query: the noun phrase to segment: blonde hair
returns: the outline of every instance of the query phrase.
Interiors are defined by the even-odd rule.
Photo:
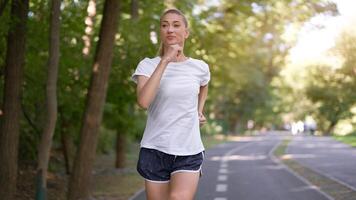
[[[170,8],[172,9],[166,9],[168,10],[164,11],[160,18],[160,24],[161,24],[163,17],[167,14],[171,13],[176,14],[182,17],[184,23],[186,28],[188,28],[188,21],[184,14],[179,10],[174,8]],[[164,54],[164,49],[163,44],[164,43],[160,42],[159,51],[158,49],[158,54],[161,58]]]

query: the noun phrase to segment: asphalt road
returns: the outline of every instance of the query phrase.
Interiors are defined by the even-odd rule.
[[[301,136],[294,138],[287,149],[287,153],[290,154],[292,158],[301,164],[338,182],[356,191],[356,149],[335,140],[329,137]]]
[[[269,135],[247,138],[243,141],[231,142],[219,145],[212,149],[209,149],[206,153],[206,159],[203,166],[203,177],[201,178],[197,194],[195,199],[200,200],[326,200],[331,198],[316,188],[312,186],[302,178],[296,175],[275,160],[271,152],[285,136],[277,134],[267,134]],[[144,191],[134,197],[132,200],[141,200],[145,199]]]
[[[208,152],[208,158],[204,165],[205,175],[201,180],[196,200],[206,200],[210,199],[215,200],[321,200],[332,199],[314,187],[305,182],[303,178],[297,176],[292,173],[282,165],[273,159],[272,151],[284,137],[277,134],[269,134],[264,136],[250,138],[245,141],[233,142],[218,146]]]

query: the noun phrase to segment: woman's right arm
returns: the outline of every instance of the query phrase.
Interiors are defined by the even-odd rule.
[[[160,81],[164,72],[164,71],[167,66],[169,62],[167,59],[162,59],[152,74],[150,78],[143,76],[142,75],[138,76],[137,89],[137,101],[140,107],[147,109],[155,97],[159,86],[160,85]]]
[[[167,52],[165,54],[162,58],[155,70],[152,74],[150,78],[143,76],[142,75],[138,76],[137,91],[137,101],[140,107],[146,109],[148,108],[155,97],[160,84],[160,81],[165,70],[169,62],[174,61],[176,60],[179,55],[182,51],[182,47],[181,47],[177,44],[173,45],[171,45],[167,48]]]

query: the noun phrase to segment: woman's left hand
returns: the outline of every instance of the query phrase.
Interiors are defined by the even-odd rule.
[[[200,126],[204,125],[206,123],[206,119],[203,113],[199,113],[199,122]]]

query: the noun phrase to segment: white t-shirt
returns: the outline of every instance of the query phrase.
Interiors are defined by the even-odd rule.
[[[191,58],[181,62],[170,62],[167,66],[161,78],[160,85],[155,98],[150,105],[148,109],[148,116],[146,126],[143,137],[141,141],[141,147],[150,148],[174,155],[193,155],[202,152],[204,149],[201,139],[198,112],[198,96],[201,86],[208,84],[210,77],[210,73],[208,65],[203,61]],[[162,58],[156,57],[152,59],[148,58],[143,59],[138,65],[136,70],[132,76],[132,80],[137,83],[137,75],[143,75],[149,78],[154,71]]]

